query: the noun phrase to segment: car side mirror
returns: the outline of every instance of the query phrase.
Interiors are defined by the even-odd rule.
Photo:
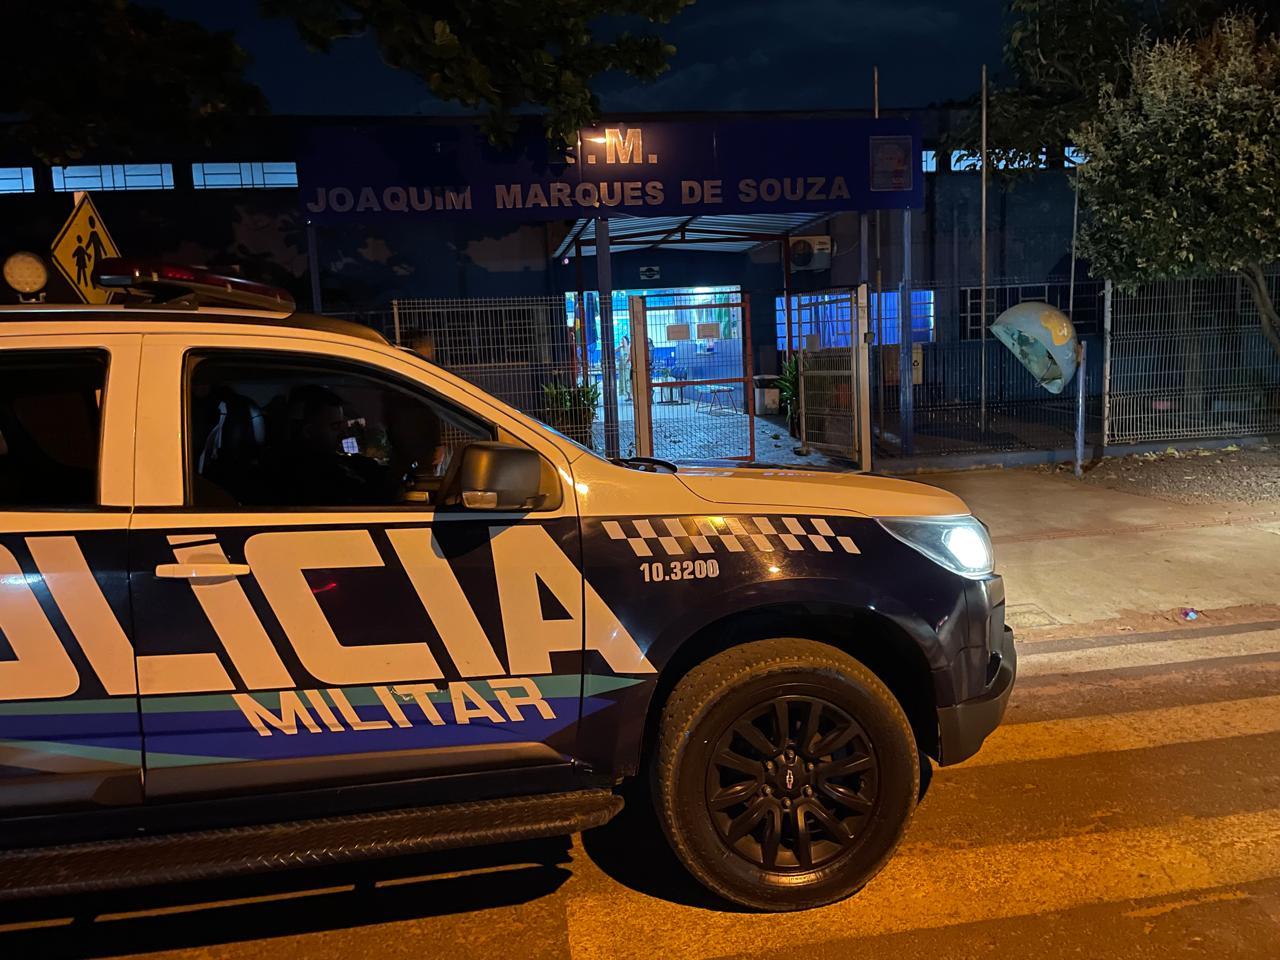
[[[541,487],[542,470],[540,456],[532,449],[499,442],[480,441],[468,444],[457,452],[456,470],[451,469],[452,481],[445,484],[444,502],[458,504],[472,510],[519,511],[537,509],[545,499]]]

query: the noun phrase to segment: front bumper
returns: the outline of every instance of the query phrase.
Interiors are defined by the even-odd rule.
[[[1017,659],[1012,630],[1003,626],[1002,635],[992,649],[992,671],[994,675],[981,695],[938,709],[939,739],[939,764],[944,765],[959,763],[973,756],[978,751],[985,739],[1001,723],[1016,677]]]

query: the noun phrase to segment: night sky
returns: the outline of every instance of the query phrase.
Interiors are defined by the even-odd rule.
[[[841,109],[871,106],[871,64],[881,68],[881,104],[887,107],[922,106],[968,95],[976,90],[982,62],[996,70],[1000,61],[1002,0],[895,0],[700,0],[663,29],[663,35],[679,48],[670,70],[653,84],[642,84],[617,75],[605,75],[597,84],[606,112]],[[308,52],[290,21],[261,19],[256,0],[221,0],[217,4],[190,0],[149,0],[171,13],[217,29],[231,29],[254,60],[248,76],[264,90],[277,114],[457,114],[462,108],[437,101],[421,81],[383,64],[370,37],[340,40],[329,55]]]

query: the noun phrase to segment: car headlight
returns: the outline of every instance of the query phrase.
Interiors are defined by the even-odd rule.
[[[879,523],[890,534],[956,574],[976,580],[993,573],[993,552],[987,531],[982,523],[972,516],[957,517],[880,519]]]

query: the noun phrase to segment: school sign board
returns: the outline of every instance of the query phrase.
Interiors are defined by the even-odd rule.
[[[712,121],[609,122],[582,132],[571,150],[554,149],[535,122],[526,126],[512,147],[494,148],[474,125],[389,125],[316,129],[298,160],[301,193],[306,219],[317,222],[376,217],[413,217],[550,220],[597,216],[651,216],[809,212],[916,208],[923,206],[920,129],[913,120],[827,119],[727,119]]]
[[[119,256],[119,252],[89,195],[85,192],[79,199],[51,246],[51,259],[83,302],[97,304],[109,303],[113,294],[110,290],[97,286],[92,275],[98,261]]]

